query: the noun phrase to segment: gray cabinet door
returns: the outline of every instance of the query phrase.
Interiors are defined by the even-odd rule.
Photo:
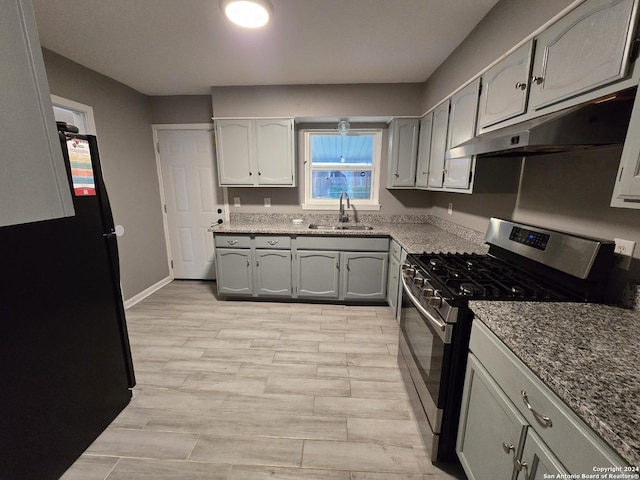
[[[640,131],[640,97],[636,97],[628,129],[627,137],[624,144],[620,163],[612,198],[611,206],[618,207],[633,208],[640,209],[640,136],[631,134],[631,132],[636,132]]]
[[[341,298],[346,299],[361,299],[365,300],[386,299],[387,281],[388,253],[384,252],[369,253],[365,252],[343,252],[341,255],[341,268],[342,272],[341,291]]]
[[[228,295],[253,295],[253,288],[251,262],[251,249],[226,249],[218,248],[216,254],[217,281],[218,293]]]
[[[566,475],[569,473],[543,442],[531,427],[527,432],[526,438],[524,444],[524,449],[520,458],[519,462],[516,462],[516,469],[518,473],[516,480],[544,480],[554,478],[562,478],[558,475]]]
[[[340,264],[339,261],[340,254],[336,251],[322,251],[298,250],[296,256],[296,288],[298,297],[321,298],[338,298],[339,290]]]
[[[450,107],[449,122],[447,138],[447,148],[449,149],[457,146],[473,138],[475,134],[478,106],[480,91],[480,78],[477,79],[452,96],[450,100]]]
[[[414,187],[415,183],[416,165],[418,146],[419,125],[419,119],[392,119],[389,130],[389,167],[388,188],[409,188]]]
[[[466,474],[470,480],[511,479],[514,473],[514,461],[519,454],[527,429],[527,422],[517,410],[473,355],[469,354],[456,450]]]
[[[74,210],[70,187],[55,124],[49,89],[41,51],[37,28],[30,1],[15,0],[0,2],[0,83],[2,90],[0,125],[0,142],[3,146],[0,161],[0,226],[12,225],[64,217],[73,216]]]
[[[252,171],[253,145],[253,137],[251,120],[216,120],[215,125],[219,184],[223,186],[228,185],[254,185],[255,177]]]
[[[294,165],[293,119],[287,120],[256,120],[255,124],[257,171],[257,181],[259,185],[266,185],[293,186],[295,182]]]
[[[399,288],[398,287],[400,271],[400,262],[395,256],[389,256],[389,263],[387,283],[387,301],[389,305],[392,309],[395,315],[396,311],[397,312]]]
[[[291,250],[285,250],[257,249],[255,252],[255,293],[259,296],[280,296],[291,297],[292,293],[292,275]]]
[[[591,0],[584,3],[544,31],[536,39],[536,44],[529,99],[529,107],[537,110],[556,102],[612,82],[623,77],[626,73],[629,61],[629,51],[631,40],[629,33],[633,10],[633,0]]]
[[[522,114],[526,111],[533,41],[529,41],[510,54],[510,55],[488,70],[482,76],[482,88],[480,99],[478,117],[478,127],[483,128]]]
[[[432,130],[433,118],[433,112],[430,112],[420,120],[420,128],[418,148],[418,156],[417,161],[415,186],[419,188],[424,188],[428,187],[429,173]]]
[[[432,135],[430,153],[430,162],[428,184],[429,188],[440,188],[443,186],[444,174],[445,156],[447,145],[447,132],[449,117],[449,100],[447,100],[434,109],[433,115]]]

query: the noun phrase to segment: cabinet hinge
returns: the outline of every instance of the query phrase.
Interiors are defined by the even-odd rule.
[[[170,265],[172,270],[174,268],[174,264],[173,260],[170,260]]]
[[[158,141],[156,144],[157,153],[159,154],[160,152],[160,146]]]
[[[167,208],[166,204],[163,205],[164,209],[164,212],[167,213]]]
[[[624,167],[623,166],[620,170],[620,174],[618,180],[619,183],[622,180],[623,176]]]

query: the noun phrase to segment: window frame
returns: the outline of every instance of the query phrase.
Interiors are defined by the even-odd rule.
[[[361,134],[368,134],[373,135],[372,165],[365,168],[359,165],[340,164],[341,170],[371,170],[371,199],[350,199],[350,203],[354,205],[359,210],[380,210],[379,194],[381,179],[381,165],[383,128],[365,127],[363,128],[352,128],[350,132]],[[316,135],[339,135],[335,128],[310,128],[302,130],[304,177],[304,202],[301,207],[306,210],[339,210],[339,199],[313,199],[312,194],[312,173],[314,169],[311,160],[311,136]],[[330,169],[334,164],[317,165],[316,169],[321,170]]]

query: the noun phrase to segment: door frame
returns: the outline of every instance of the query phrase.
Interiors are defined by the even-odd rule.
[[[158,132],[162,130],[194,130],[211,131],[214,136],[214,148],[215,146],[215,132],[213,123],[194,123],[192,124],[151,124],[152,129],[157,172],[160,194],[160,209],[162,213],[165,242],[167,253],[167,264],[170,274],[171,281],[175,279],[174,271],[171,265],[171,246],[169,236],[169,229],[167,215],[164,206],[166,204],[165,197],[165,193],[161,170],[161,162],[159,150]],[[218,187],[223,189],[223,213],[225,223],[229,222],[229,201],[227,187]],[[214,161],[214,169],[216,173],[215,183],[217,183],[217,162]]]

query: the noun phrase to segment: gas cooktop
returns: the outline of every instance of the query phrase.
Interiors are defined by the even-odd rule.
[[[466,299],[552,301],[561,301],[580,300],[579,297],[544,279],[538,277],[522,269],[489,255],[449,253],[422,253],[424,254],[412,256],[430,282],[440,293],[444,297],[457,297]]]

